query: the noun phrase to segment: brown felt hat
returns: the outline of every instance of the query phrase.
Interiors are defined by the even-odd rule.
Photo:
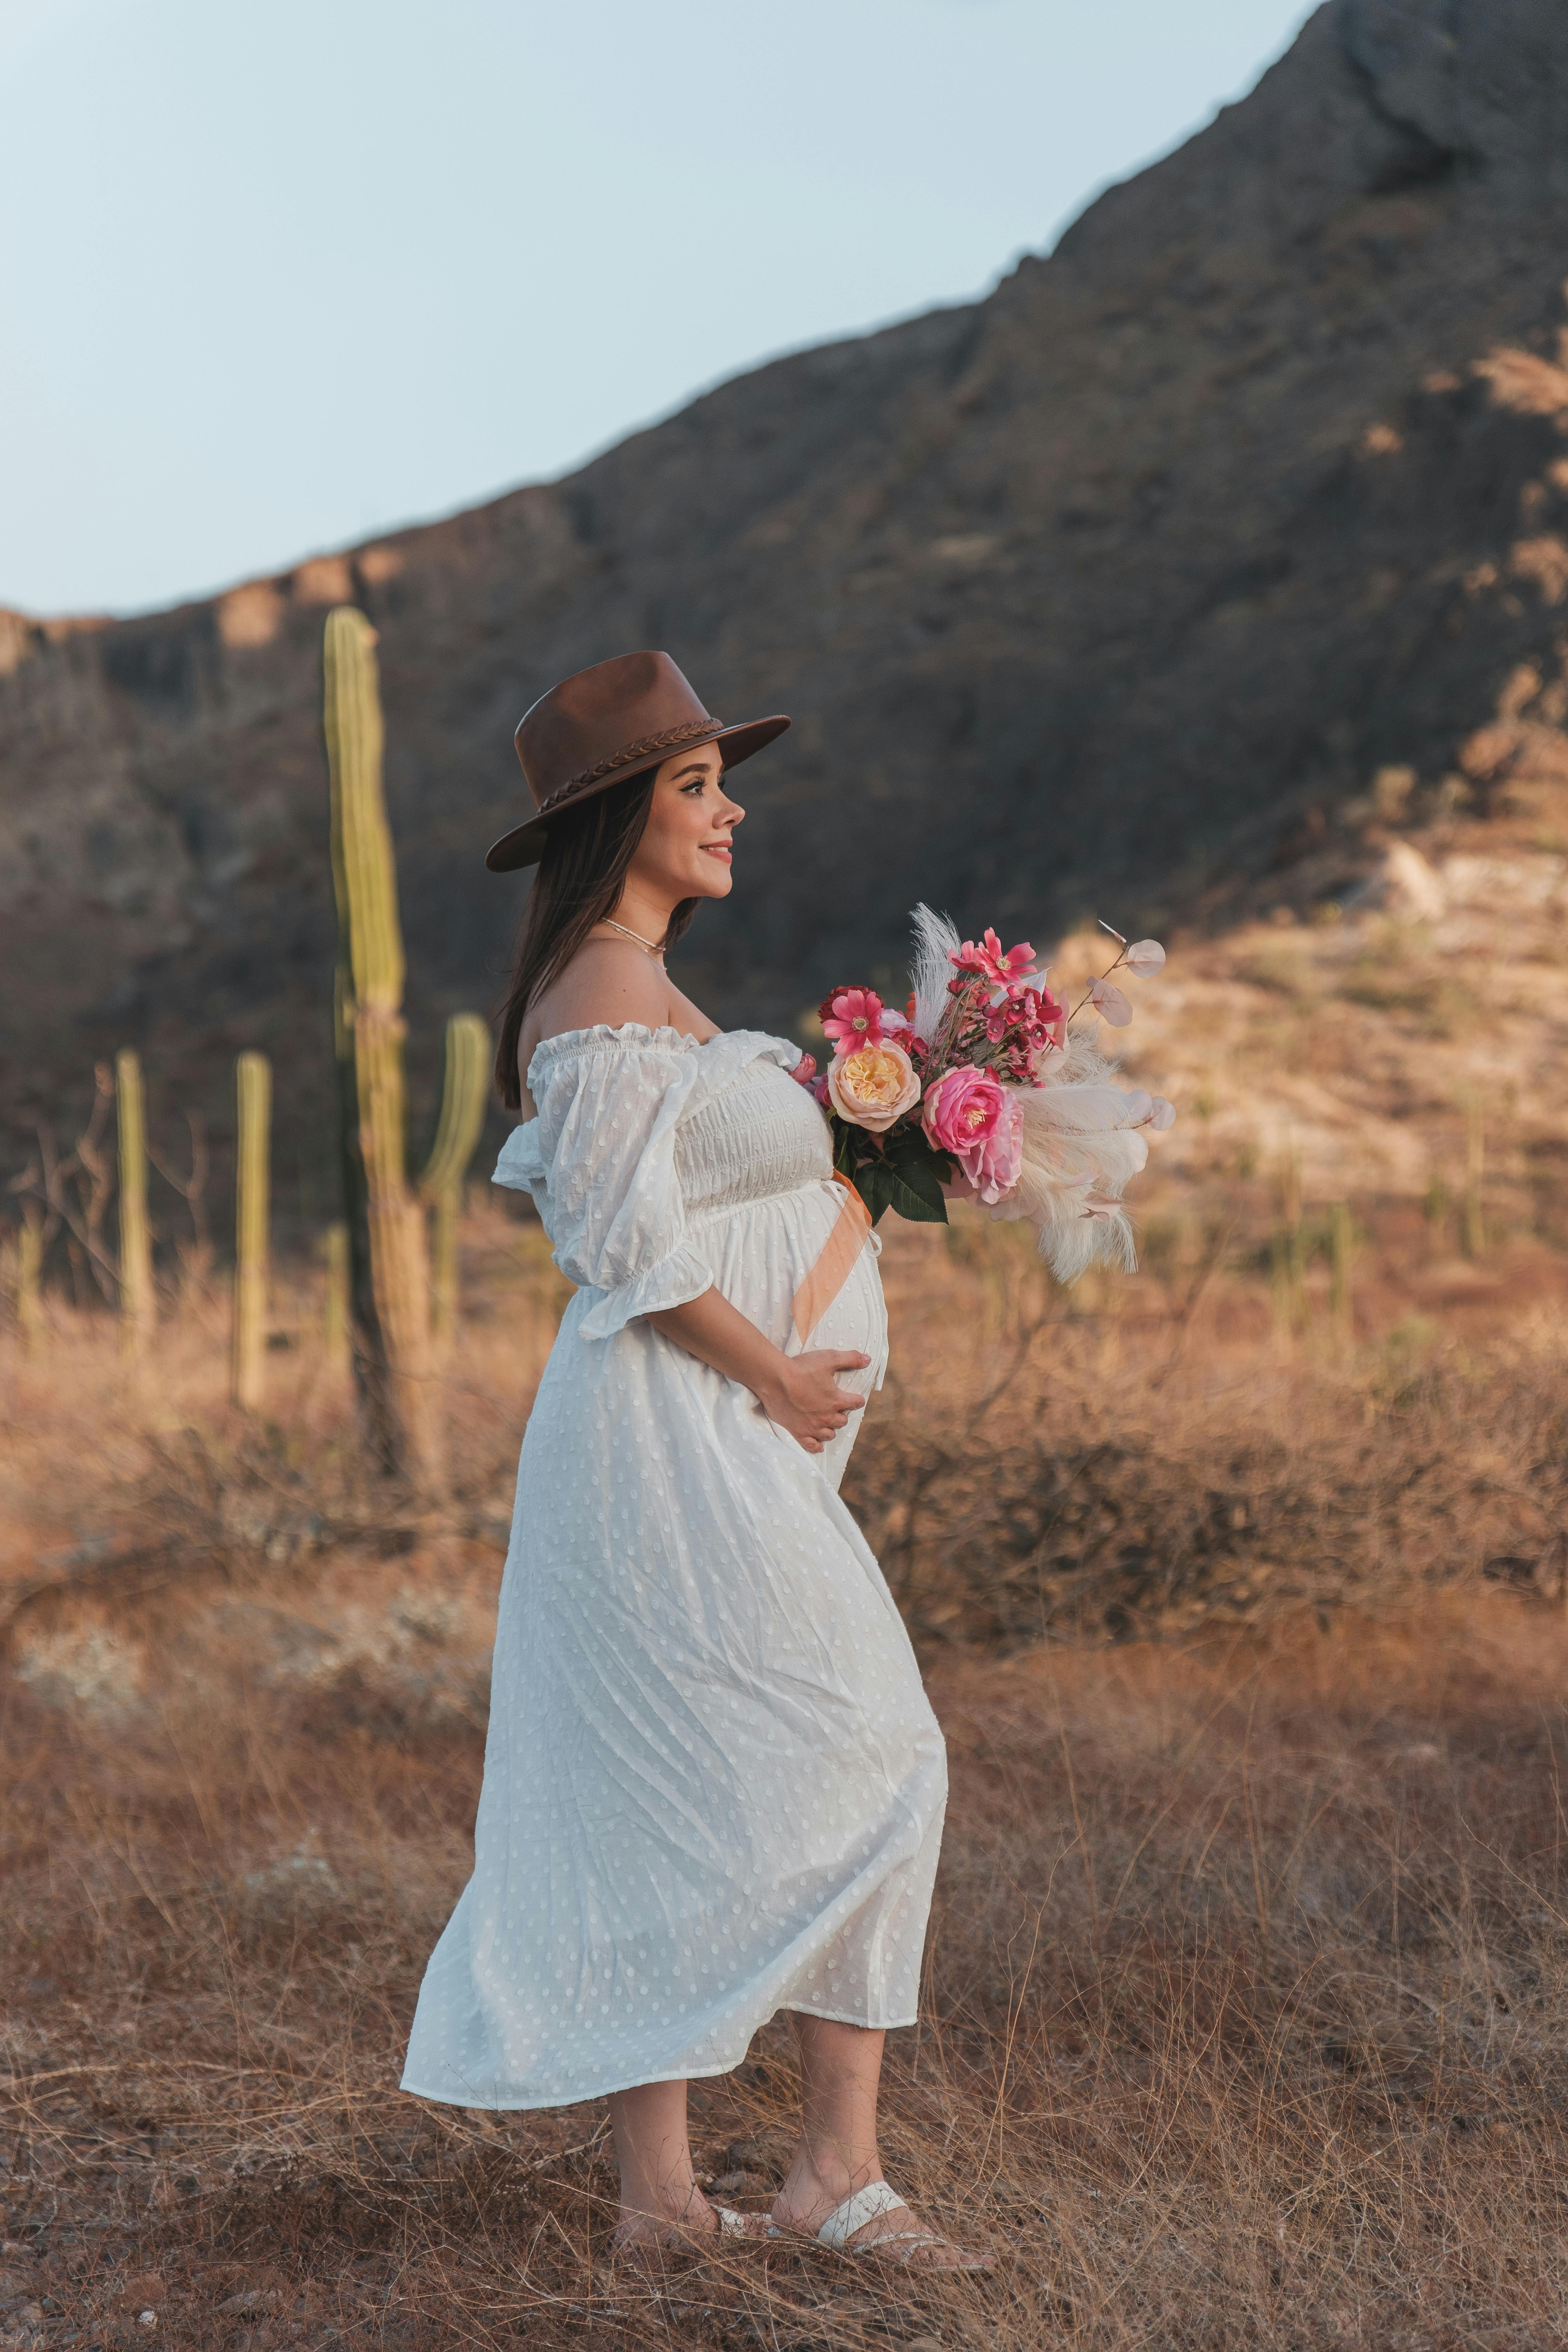
[[[734,766],[789,728],[790,719],[778,714],[731,727],[709,714],[674,661],[664,652],[640,651],[595,665],[553,687],[528,710],[515,730],[516,750],[539,814],[499,838],[487,853],[486,865],[496,873],[534,865],[542,856],[551,817],[561,810],[687,749],[711,742],[721,746],[725,769]]]

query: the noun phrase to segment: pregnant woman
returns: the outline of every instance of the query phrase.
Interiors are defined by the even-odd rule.
[[[500,1155],[496,1181],[530,1192],[576,1294],[565,1313],[525,1433],[496,1637],[491,1711],[472,1877],[427,1967],[403,2086],[430,2099],[507,2110],[608,2097],[622,2186],[617,2245],[642,2250],[722,2232],[806,2238],[880,2260],[947,2265],[975,2261],[921,2223],[881,2175],[875,2120],[884,2033],[912,2022],[946,1794],[945,1751],[904,1629],[876,1561],[837,1493],[866,1391],[881,1381],[888,1337],[873,1235],[832,1171],[828,1130],[784,1039],[718,1029],[668,979],[663,960],[703,900],[728,895],[739,806],[729,772],[784,730],[783,716],[728,728],[709,714],[668,655],[642,652],[601,664],[556,686],[521,720],[517,749],[539,813],[491,847],[492,871],[538,865],[497,1059],[501,1094],[523,1117]],[[803,2137],[768,2222],[710,2205],[695,2181],[686,2119],[687,2081],[734,2068],[761,2024],[790,2011],[803,2068]]]

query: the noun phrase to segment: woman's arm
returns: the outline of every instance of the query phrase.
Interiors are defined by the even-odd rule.
[[[868,1355],[821,1349],[788,1359],[714,1287],[696,1299],[642,1318],[698,1358],[752,1391],[767,1414],[811,1453],[817,1454],[865,1399],[837,1387],[836,1374],[869,1366]],[[634,1020],[652,1028],[664,1023],[681,1027],[690,1008],[674,1000],[665,975],[639,948],[591,939],[542,1002],[543,1034],[605,1022],[613,1026]]]
[[[816,1349],[788,1358],[714,1286],[693,1300],[645,1317],[650,1326],[727,1377],[752,1390],[770,1419],[789,1432],[808,1453],[819,1454],[852,1412],[862,1408],[865,1399],[837,1385],[839,1372],[868,1368],[871,1358],[855,1351]]]

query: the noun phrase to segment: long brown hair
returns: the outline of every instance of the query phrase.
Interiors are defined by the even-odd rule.
[[[543,852],[527,901],[511,982],[499,1013],[500,1026],[494,1078],[507,1108],[521,1108],[518,1045],[529,1006],[571,962],[595,924],[604,919],[617,902],[647,822],[658,768],[647,769],[623,780],[551,820]],[[695,897],[679,902],[671,915],[663,944],[671,948],[689,928],[699,902]]]

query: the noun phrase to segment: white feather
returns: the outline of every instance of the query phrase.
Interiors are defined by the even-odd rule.
[[[1096,1263],[1136,1270],[1136,1254],[1131,1227],[1120,1202],[1122,1189],[1147,1163],[1146,1131],[1158,1117],[1157,1100],[1142,1089],[1126,1090],[1111,1083],[1114,1066],[1102,1056],[1087,1031],[1070,1032],[1064,1051],[1046,1057],[1041,1086],[1011,1089],[1024,1117],[1023,1164],[1017,1185],[988,1213],[997,1220],[1026,1219],[1037,1230],[1040,1250],[1058,1280],[1070,1284]]]
[[[962,945],[960,935],[948,918],[939,915],[922,902],[912,912],[916,945],[910,972],[915,999],[914,1029],[929,1044],[934,1042],[939,1025],[951,1003],[947,984],[956,976],[950,956]]]

